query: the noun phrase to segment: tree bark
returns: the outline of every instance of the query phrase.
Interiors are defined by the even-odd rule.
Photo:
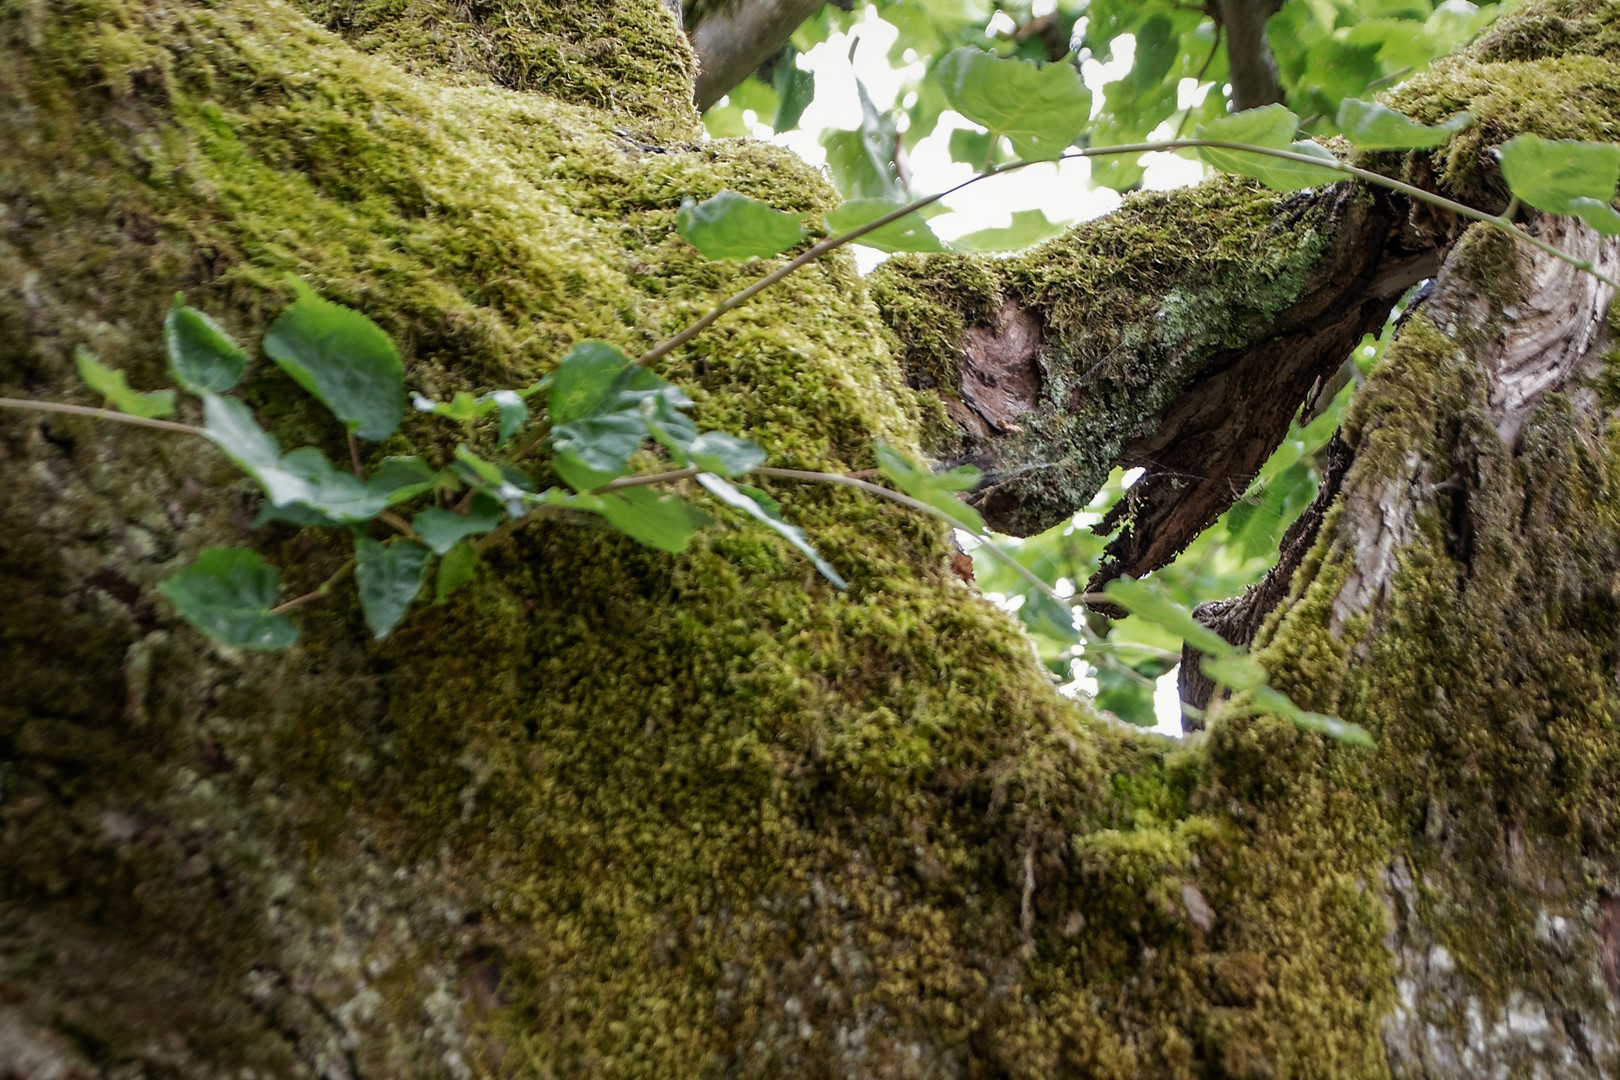
[[[691,42],[699,61],[694,93],[697,108],[703,112],[716,103],[786,44],[798,26],[819,9],[826,0],[747,0],[743,2],[702,10],[690,29]]]
[[[0,1075],[1034,1077],[1605,1076],[1620,1070],[1616,681],[1620,527],[1609,292],[1501,240],[1364,191],[1336,188],[1284,198],[1224,180],[1182,194],[1134,196],[1120,213],[1013,260],[900,260],[869,281],[834,256],[733,314],[660,369],[693,391],[704,424],[756,437],[787,467],[865,468],[873,435],[989,465],[983,507],[1031,528],[1080,507],[1116,461],[1166,463],[1115,562],[1139,570],[1191,535],[1400,284],[1439,265],[1437,286],[1352,408],[1342,491],[1257,640],[1258,656],[1295,700],[1372,730],[1371,752],[1230,710],[1186,745],[1134,733],[1057,694],[1014,624],[950,573],[948,538],[929,522],[849,494],[778,486],[785,510],[852,581],[847,595],[820,585],[794,552],[741,522],[723,523],[681,557],[552,522],[498,544],[474,583],[372,642],[348,587],[303,617],[303,641],[284,655],[218,650],[177,620],[156,586],[206,544],[252,545],[283,570],[290,596],[321,582],[347,557],[347,540],[280,524],[252,531],[256,497],[211,450],[73,417],[0,416]],[[404,347],[410,384],[430,396],[527,384],[585,337],[639,349],[671,333],[760,271],[705,261],[672,234],[680,201],[730,187],[808,216],[833,200],[814,171],[769,146],[698,142],[689,47],[659,0],[390,4],[84,0],[0,8],[0,395],[89,401],[72,377],[72,349],[85,344],[144,389],[161,381],[161,318],[175,289],[252,342],[288,298],[287,272],[376,318]],[[1616,10],[1596,0],[1539,0],[1393,99],[1426,122],[1466,107],[1479,122],[1437,153],[1368,160],[1483,207],[1505,203],[1488,149],[1516,133],[1605,139],[1620,117]],[[285,440],[344,453],[341,432],[261,359],[243,393]],[[1615,269],[1617,244],[1555,219],[1524,226]],[[426,419],[413,419],[386,452],[443,450]]]

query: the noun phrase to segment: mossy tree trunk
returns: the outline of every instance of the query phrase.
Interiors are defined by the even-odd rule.
[[[154,587],[207,543],[256,545],[302,590],[344,561],[343,543],[282,525],[252,532],[253,494],[214,453],[162,435],[64,417],[0,415],[0,1076],[1112,1077],[1605,1076],[1620,1070],[1619,464],[1608,291],[1497,239],[1358,189],[1279,197],[1228,181],[1153,196],[1019,258],[900,260],[867,282],[833,257],[726,319],[662,367],[696,397],[704,423],[758,437],[782,466],[864,468],[873,435],[984,461],[993,476],[982,505],[1007,527],[1032,527],[1073,511],[1117,461],[1155,463],[1107,573],[1148,569],[1206,523],[1304,396],[1405,284],[1439,268],[1437,283],[1352,409],[1339,492],[1257,640],[1260,657],[1298,702],[1367,726],[1378,749],[1346,749],[1271,717],[1220,720],[1185,745],[1129,732],[1055,693],[1015,625],[953,576],[940,529],[849,493],[783,487],[775,493],[852,582],[834,594],[793,553],[742,523],[724,524],[679,558],[560,523],[516,532],[462,591],[371,643],[349,592],[307,612],[302,643],[283,655],[213,649],[174,616]],[[679,201],[729,187],[805,214],[828,206],[827,188],[786,153],[742,142],[698,143],[689,50],[660,0],[576,1],[0,1],[0,395],[84,400],[70,373],[77,344],[156,385],[161,315],[175,289],[254,340],[288,296],[287,273],[375,317],[403,344],[412,386],[432,395],[526,384],[582,338],[650,345],[761,271],[705,262],[671,234]],[[1467,108],[1480,122],[1441,153],[1373,162],[1483,207],[1504,203],[1488,149],[1514,134],[1620,138],[1620,20],[1607,0],[1541,0],[1396,96],[1420,120]],[[293,386],[260,362],[246,396],[287,440],[343,447]],[[1615,268],[1620,247],[1554,220],[1525,226]],[[385,449],[445,452],[424,422]]]

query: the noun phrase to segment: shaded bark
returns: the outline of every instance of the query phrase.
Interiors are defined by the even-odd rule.
[[[800,24],[821,7],[825,0],[743,0],[737,3],[704,9],[688,31],[699,62],[693,97],[700,112],[710,108],[784,46]]]

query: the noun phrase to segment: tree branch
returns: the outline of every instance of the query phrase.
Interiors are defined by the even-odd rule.
[[[1281,0],[1215,0],[1215,14],[1226,35],[1233,109],[1241,111],[1283,101],[1284,96],[1274,59],[1266,39],[1266,22],[1281,6]]]
[[[689,36],[700,62],[693,96],[700,112],[710,108],[785,44],[800,24],[822,6],[823,0],[742,0],[731,7],[707,12],[690,29]]]

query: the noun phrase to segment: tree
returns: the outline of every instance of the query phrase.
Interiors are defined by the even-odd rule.
[[[1210,523],[1270,452],[1301,403],[1414,281],[1436,280],[1351,408],[1323,495],[1251,601],[1212,615],[1299,705],[1364,726],[1375,747],[1347,746],[1235,699],[1187,744],[1134,733],[1057,694],[1016,624],[956,577],[940,523],[843,488],[767,482],[849,588],[836,590],[792,546],[748,518],[722,519],[677,556],[571,520],[513,530],[488,549],[477,577],[375,641],[347,580],[303,612],[299,645],[275,654],[216,647],[179,619],[157,588],[204,546],[254,547],[304,594],[343,568],[349,540],[287,522],[251,529],[261,499],[223,457],[194,443],[72,415],[0,414],[0,1066],[7,1075],[1039,1076],[1605,1076],[1620,1066],[1620,877],[1614,853],[1620,535],[1610,286],[1538,249],[1378,188],[1336,183],[1289,195],[1229,177],[1181,192],[1133,196],[1118,213],[1005,261],[948,253],[896,259],[867,280],[839,253],[806,268],[657,362],[709,428],[757,438],[779,468],[869,469],[873,436],[986,467],[976,504],[997,527],[1024,532],[1074,513],[1117,464],[1145,464],[1109,572],[1146,573]],[[166,299],[175,292],[254,342],[296,295],[287,274],[372,317],[402,346],[410,387],[431,398],[528,384],[586,338],[647,350],[764,271],[703,258],[674,231],[680,204],[729,188],[807,218],[835,204],[823,180],[785,153],[747,141],[696,142],[692,53],[656,0],[329,3],[82,0],[0,5],[0,396],[83,401],[72,354],[82,345],[141,387],[159,384]],[[1612,142],[1620,113],[1620,16],[1604,0],[1535,0],[1386,99],[1423,124],[1466,110],[1476,121],[1433,152],[1361,152],[1358,163],[1495,215],[1614,276],[1620,245],[1577,220],[1510,207],[1496,151],[1516,135]],[[288,440],[348,452],[324,408],[260,360],[242,394]],[[454,442],[420,413],[378,449],[449,457]]]

